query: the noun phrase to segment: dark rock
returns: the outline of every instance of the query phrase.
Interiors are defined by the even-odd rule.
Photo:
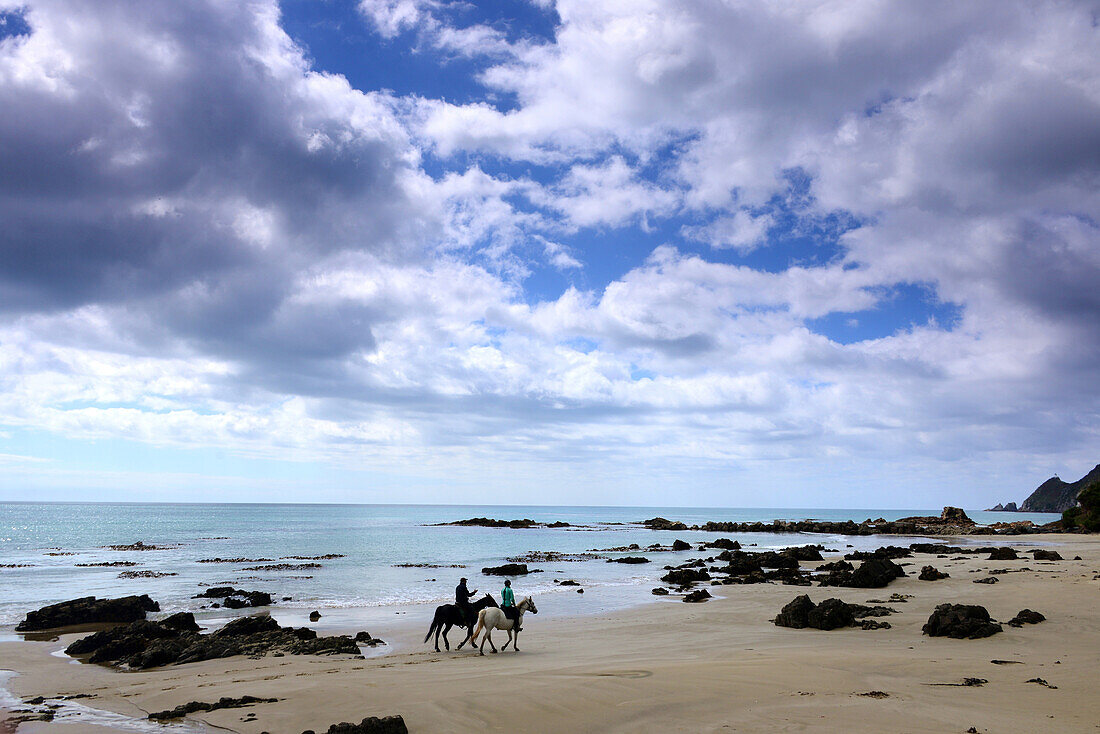
[[[772,622],[778,626],[797,628],[810,628],[830,630],[853,625],[855,618],[852,606],[838,599],[832,598],[825,600],[816,606],[806,594],[797,597],[785,606]]]
[[[741,546],[739,542],[726,538],[719,538],[712,542],[706,543],[705,546],[709,548],[718,548],[728,550],[740,550]]]
[[[194,597],[192,598],[223,598],[238,592],[231,586],[221,586],[219,587],[210,587]]]
[[[885,606],[875,605],[877,606],[870,606],[859,604],[849,604],[853,614],[854,618],[859,619],[867,617],[876,617],[887,616],[897,611]]]
[[[809,613],[815,606],[808,595],[800,595],[783,607],[772,623],[778,626],[800,629],[808,626]]]
[[[888,622],[880,622],[876,620],[868,619],[864,619],[859,622],[859,627],[864,630],[891,629],[892,625]]]
[[[808,586],[812,585],[812,581],[810,577],[803,574],[799,568],[782,568],[763,573],[763,577],[769,581],[779,581],[785,585],[791,585]]]
[[[650,559],[638,556],[627,556],[619,558],[608,559],[607,563],[636,564],[650,563]]]
[[[147,545],[139,540],[133,544],[127,545],[113,545],[103,546],[107,549],[117,551],[155,551],[168,549],[168,546]]]
[[[785,552],[766,551],[754,554],[759,565],[764,568],[798,568],[799,562],[796,556]]]
[[[567,579],[560,582],[560,586],[579,586],[580,584],[576,581],[571,579]]]
[[[689,550],[693,547],[688,543],[677,538],[672,545],[672,551],[680,551]]]
[[[1057,551],[1040,549],[1036,549],[1031,552],[1035,560],[1052,561],[1059,561],[1063,559]]]
[[[661,517],[655,517],[640,523],[646,527],[655,530],[667,530],[680,531],[689,529],[684,523],[676,521],[670,521]]]
[[[972,583],[983,584],[993,584],[998,582],[998,579],[994,576],[989,576],[974,580]]]
[[[250,571],[270,572],[279,571],[298,571],[322,568],[322,564],[310,562],[311,563],[298,563],[294,564],[288,563],[281,563],[266,565],[245,567],[241,570]]]
[[[853,571],[849,582],[841,585],[857,588],[881,588],[887,586],[893,579],[902,577],[906,575],[902,568],[887,558],[872,558],[865,561]]]
[[[682,601],[689,603],[699,603],[705,601],[711,597],[710,593],[705,589],[698,589],[687,594]]]
[[[109,599],[98,599],[93,596],[81,598],[50,605],[28,613],[25,620],[16,627],[16,631],[35,631],[75,625],[98,623],[126,623],[144,619],[147,611],[159,611],[159,604],[145,595]]]
[[[408,734],[408,729],[400,715],[380,717],[369,717],[364,719],[358,724],[344,722],[331,725],[325,734]],[[301,734],[315,734],[314,730],[306,730]]]
[[[1019,557],[1015,549],[1008,547],[998,547],[991,550],[988,560],[1017,560]]]
[[[935,609],[923,627],[923,633],[932,636],[944,636],[956,639],[976,639],[990,636],[1002,631],[1002,626],[992,621],[986,609],[978,605],[940,604]]]
[[[536,522],[531,519],[494,519],[487,517],[472,517],[469,519],[460,519],[451,523],[438,523],[438,525],[461,525],[477,527],[509,527],[515,529],[521,529],[539,526]]]
[[[556,528],[571,527],[570,523],[562,521],[556,521],[546,525],[547,528]]]
[[[526,575],[530,572],[526,563],[510,563],[495,567],[488,567],[482,568],[482,573],[485,575],[511,576]]]
[[[158,622],[158,624],[167,629],[182,631],[191,631],[198,632],[201,628],[197,623],[193,613],[189,612],[178,612]]]
[[[653,589],[652,589],[651,593],[654,595],[664,596],[669,594],[670,592],[666,589],[662,587],[658,587]]]
[[[949,578],[949,574],[942,572],[930,565],[922,566],[918,579],[924,581],[932,581]]]
[[[320,620],[322,615],[318,611],[314,610],[316,611],[311,612],[309,616],[309,621],[314,622]]]
[[[858,551],[844,555],[845,560],[866,560],[872,558],[882,558],[891,559],[906,558],[912,556],[912,550],[908,548],[903,548],[891,545],[879,548],[872,552]]]
[[[77,567],[132,567],[140,564],[130,561],[113,561],[109,562],[81,563],[73,564]]]
[[[1049,683],[1044,679],[1036,677],[1038,678],[1029,679],[1025,682],[1032,683],[1036,683],[1048,688],[1053,689],[1057,689],[1058,687]]]
[[[703,581],[710,580],[711,576],[706,569],[699,569],[686,568],[672,570],[660,579],[667,583],[683,587],[698,581]]]
[[[1045,616],[1041,613],[1028,609],[1024,609],[1017,613],[1015,617],[1006,623],[1010,626],[1020,627],[1024,624],[1036,624],[1046,620]]]
[[[274,698],[264,698],[246,695],[239,698],[221,697],[218,702],[210,703],[194,701],[178,706],[174,709],[151,713],[148,718],[154,720],[167,720],[181,718],[188,714],[201,711],[205,712],[228,708],[237,708],[259,703],[274,703],[280,699]]]
[[[912,543],[909,547],[913,552],[942,555],[946,555],[969,552],[958,546],[952,546],[940,543]]]
[[[835,598],[830,598],[824,600],[813,608],[809,610],[807,618],[807,626],[817,629],[830,630],[853,625],[854,617],[851,607],[847,603]]]

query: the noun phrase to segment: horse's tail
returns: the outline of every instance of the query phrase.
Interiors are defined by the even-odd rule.
[[[424,639],[424,641],[426,644],[432,636],[441,626],[440,615],[437,614],[434,619],[429,629],[427,634]]]
[[[483,609],[478,611],[478,619],[475,630],[471,632],[470,639],[472,645],[476,643],[477,638],[482,631],[484,626],[484,619],[485,609]]]

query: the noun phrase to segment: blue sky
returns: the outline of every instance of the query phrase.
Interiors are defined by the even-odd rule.
[[[0,6],[0,258],[0,499],[69,499],[531,503],[933,508],[946,502],[972,507],[1021,498],[1050,474],[1081,475],[1096,462],[1100,336],[1097,182],[1100,116],[1095,14],[1088,3],[807,3],[370,0],[351,2],[44,3],[7,1]]]

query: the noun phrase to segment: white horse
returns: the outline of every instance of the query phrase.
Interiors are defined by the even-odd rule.
[[[471,636],[471,645],[476,645],[478,636],[484,629],[485,634],[479,648],[480,654],[484,655],[484,645],[487,640],[490,645],[492,654],[498,652],[491,639],[491,631],[496,630],[503,630],[508,632],[508,640],[502,646],[501,650],[506,649],[509,643],[513,643],[513,649],[518,652],[518,632],[513,631],[514,624],[513,620],[506,617],[502,609],[498,608],[488,608],[478,611],[478,622],[475,630]],[[517,617],[520,621],[527,610],[536,615],[538,611],[531,597],[524,597],[517,606],[518,613]]]

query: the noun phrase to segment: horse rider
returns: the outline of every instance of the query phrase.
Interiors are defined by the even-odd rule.
[[[467,578],[462,577],[458,585],[455,590],[456,607],[460,610],[464,619],[471,620],[475,616],[473,610],[470,605],[470,599],[478,590],[469,591],[467,588]]]
[[[513,630],[517,633],[522,630],[520,626],[518,609],[516,606],[514,594],[510,580],[505,580],[503,588],[501,592],[502,599],[501,608],[507,618],[513,620]]]

